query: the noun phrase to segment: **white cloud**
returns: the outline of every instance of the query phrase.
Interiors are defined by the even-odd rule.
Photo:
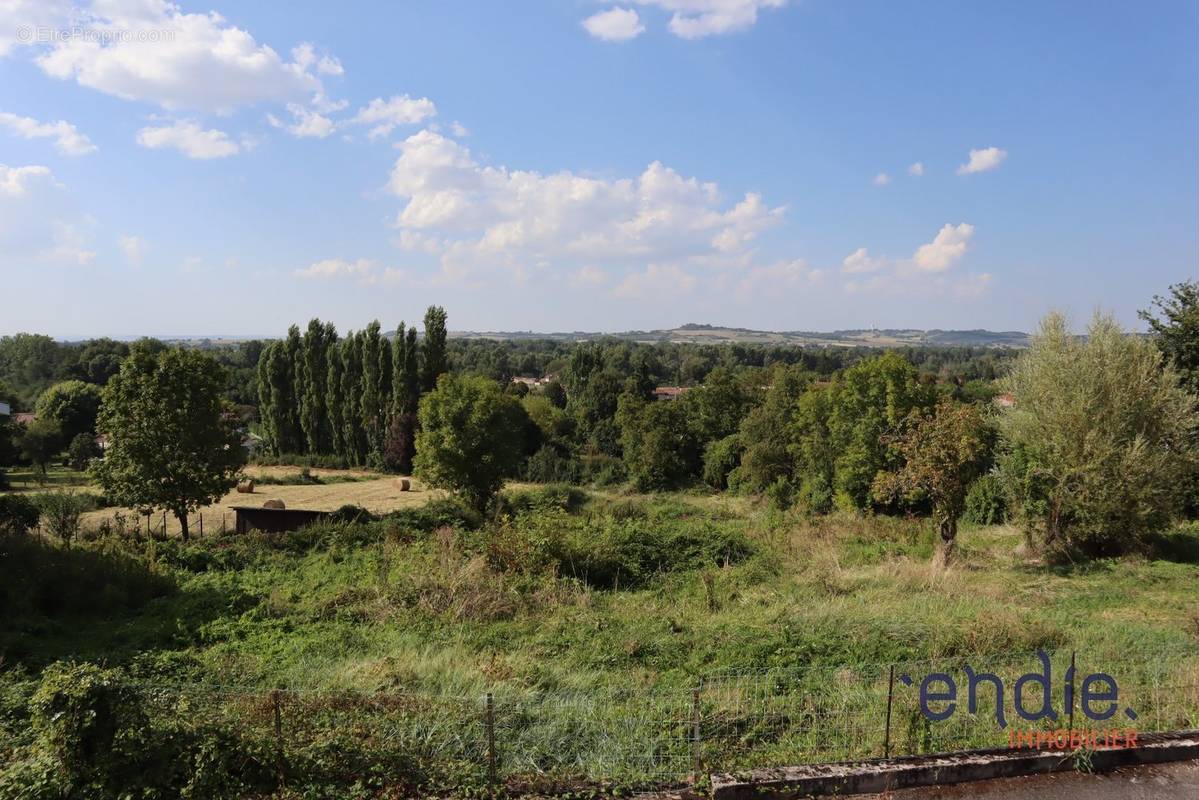
[[[696,278],[676,265],[649,264],[643,271],[629,273],[620,284],[615,287],[612,294],[617,297],[658,303],[663,297],[691,293],[697,282]]]
[[[739,298],[747,299],[756,293],[767,291],[772,292],[820,282],[824,275],[822,270],[812,269],[802,258],[788,261],[782,261],[771,265],[750,268],[739,282],[736,291]]]
[[[966,222],[956,226],[949,224],[943,226],[932,242],[920,246],[914,254],[913,262],[916,269],[927,272],[941,272],[950,268],[964,256],[975,228]]]
[[[44,138],[55,138],[55,148],[64,155],[79,156],[93,153],[98,149],[87,136],[79,132],[74,125],[62,120],[51,123],[43,123],[28,117],[23,117],[7,112],[0,112],[0,124],[25,139]]]
[[[572,283],[577,286],[589,287],[593,287],[601,285],[607,281],[607,274],[601,269],[593,265],[584,265],[575,274],[572,278]]]
[[[90,247],[90,232],[95,226],[95,221],[77,210],[64,186],[56,181],[50,169],[39,165],[12,167],[0,164],[0,253],[4,254],[5,264],[13,269],[23,266],[71,266],[86,265],[94,259],[95,253]]]
[[[988,291],[993,281],[993,276],[989,273],[981,273],[981,274],[966,276],[952,285],[952,291],[958,296],[970,298],[981,296]]]
[[[909,175],[917,177],[924,175],[924,165],[920,162],[915,162],[909,166],[907,171]]]
[[[875,186],[885,186],[891,182],[890,176],[884,172],[880,172],[872,179]]]
[[[389,135],[395,127],[403,125],[416,125],[437,114],[435,103],[426,97],[414,99],[405,94],[394,96],[386,100],[382,98],[375,98],[365,107],[359,109],[356,115],[350,120],[351,124],[372,126],[367,135],[372,139]]]
[[[886,259],[879,257],[871,257],[866,248],[860,248],[842,260],[842,271],[846,273],[865,273],[878,271],[887,265]]]
[[[582,25],[592,37],[606,41],[619,42],[631,40],[645,31],[645,27],[641,23],[639,15],[636,10],[615,7],[605,11],[599,12],[584,20]]]
[[[186,13],[168,0],[95,0],[88,9],[71,14],[71,23],[92,35],[61,37],[36,59],[38,64],[47,74],[60,79],[74,79],[81,85],[128,100],[147,101],[171,110],[186,109],[222,113],[263,102],[293,102],[324,95],[320,76],[341,74],[341,66],[334,57],[317,55],[311,44],[301,44],[292,51],[292,61],[285,60],[270,46],[258,43],[250,33],[228,23],[218,12]],[[23,20],[24,10],[11,15]]]
[[[332,258],[315,262],[306,268],[296,270],[296,274],[305,278],[331,278],[347,276],[356,277],[365,277],[373,273],[376,267],[376,263],[369,259],[359,259],[354,261],[338,258]]]
[[[960,175],[979,173],[992,170],[998,167],[1007,157],[1006,151],[996,147],[991,147],[983,149],[970,149],[968,163],[959,166],[956,173]]]
[[[65,26],[69,23],[72,12],[72,3],[68,0],[0,0],[0,57],[7,55],[17,46],[28,46],[36,43],[35,38],[37,30],[56,29]]]
[[[710,266],[735,263],[763,231],[779,223],[786,209],[768,207],[759,195],[748,193],[730,208],[722,201],[716,185],[684,177],[656,161],[635,178],[609,179],[587,177],[568,171],[546,174],[480,164],[466,146],[426,129],[401,142],[388,187],[407,202],[395,220],[399,229],[438,237],[442,243],[441,264],[444,273],[459,275],[474,267],[507,267],[510,275],[517,267],[604,265],[679,264],[690,261]]]
[[[17,167],[9,167],[0,163],[0,195],[6,195],[10,197],[20,197],[27,193],[31,184],[40,179],[53,183],[52,171],[47,167],[39,165],[32,165]]]
[[[222,158],[237,154],[241,149],[238,143],[232,140],[222,131],[215,129],[202,129],[195,121],[177,121],[169,125],[143,128],[137,132],[137,141],[140,146],[153,149],[173,148],[194,159],[211,159]]]
[[[450,127],[451,134],[458,138],[464,138],[469,136],[469,130],[458,121],[454,121]]]
[[[283,129],[292,135],[299,138],[326,138],[336,130],[336,124],[329,118],[300,104],[288,103],[287,108],[292,117],[292,123],[287,123],[272,115],[267,116],[268,121],[272,126]]]
[[[147,248],[147,244],[145,240],[138,236],[134,235],[123,235],[118,238],[118,244],[128,262],[134,266],[140,266]]]
[[[726,34],[750,28],[757,22],[758,12],[765,9],[777,9],[785,6],[789,0],[631,0],[638,5],[655,7],[672,13],[668,28],[673,34],[683,39],[695,39],[713,35]]]

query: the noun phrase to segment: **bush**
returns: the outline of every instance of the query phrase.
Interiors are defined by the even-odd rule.
[[[90,504],[85,496],[66,491],[55,491],[42,494],[38,501],[42,514],[45,518],[49,532],[56,536],[69,546],[79,531],[82,514],[89,508]]]
[[[573,577],[599,589],[639,588],[658,574],[699,569],[742,561],[752,553],[751,544],[740,534],[710,523],[697,524],[691,519],[672,521],[664,518],[612,516],[586,518],[549,510],[522,516],[491,533],[488,539],[489,557],[494,565],[507,571],[528,572],[552,568],[565,577]]]
[[[775,481],[768,486],[765,493],[772,506],[776,509],[781,510],[786,510],[790,508],[794,502],[795,496],[795,489],[789,480],[785,477],[779,476]]]
[[[41,512],[36,503],[23,495],[0,495],[0,532],[5,532],[17,534],[24,534],[37,525],[40,517]]]
[[[526,481],[537,483],[577,483],[580,477],[581,469],[579,463],[561,454],[551,445],[544,445],[527,460],[524,471]]]
[[[722,439],[709,442],[705,449],[703,457],[703,480],[710,486],[718,490],[727,488],[729,484],[729,475],[739,466],[742,446],[739,434],[733,434]]]
[[[553,509],[574,513],[585,504],[588,499],[587,493],[580,489],[566,484],[557,484],[535,489],[511,490],[504,492],[500,497],[497,509],[498,513],[522,514]]]
[[[610,455],[597,453],[590,455],[583,456],[581,460],[582,470],[582,481],[600,487],[617,485],[626,481],[628,476],[624,463],[621,459]]]
[[[984,475],[972,483],[968,491],[965,501],[964,519],[968,522],[980,525],[990,525],[1001,524],[1007,520],[1006,499],[999,479],[992,475]]]

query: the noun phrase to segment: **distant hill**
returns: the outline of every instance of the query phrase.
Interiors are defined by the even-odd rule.
[[[470,338],[500,340],[519,340],[548,339],[560,341],[586,341],[609,338],[648,343],[668,342],[709,344],[738,343],[855,347],[956,346],[1019,348],[1028,346],[1029,334],[1017,331],[960,330],[878,329],[844,330],[829,332],[795,331],[767,331],[689,323],[672,329],[607,333],[577,331],[569,332],[492,332],[454,331],[449,334],[452,338]]]

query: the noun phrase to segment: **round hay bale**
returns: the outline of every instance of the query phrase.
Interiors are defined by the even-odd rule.
[[[401,492],[411,491],[411,483],[409,478],[397,478],[394,482],[396,486]]]
[[[263,504],[263,508],[268,509],[277,509],[281,510],[286,508],[283,500],[279,499],[270,499]]]
[[[254,493],[255,482],[252,478],[238,482],[236,489],[238,493]]]

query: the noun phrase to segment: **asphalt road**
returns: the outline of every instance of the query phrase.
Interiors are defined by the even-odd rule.
[[[949,786],[902,790],[876,795],[854,795],[855,800],[878,798],[882,800],[959,800],[980,798],[984,800],[1184,800],[1199,799],[1199,761],[1185,761],[1167,764],[1132,767],[1105,774],[1089,775],[1074,772],[976,782]]]

